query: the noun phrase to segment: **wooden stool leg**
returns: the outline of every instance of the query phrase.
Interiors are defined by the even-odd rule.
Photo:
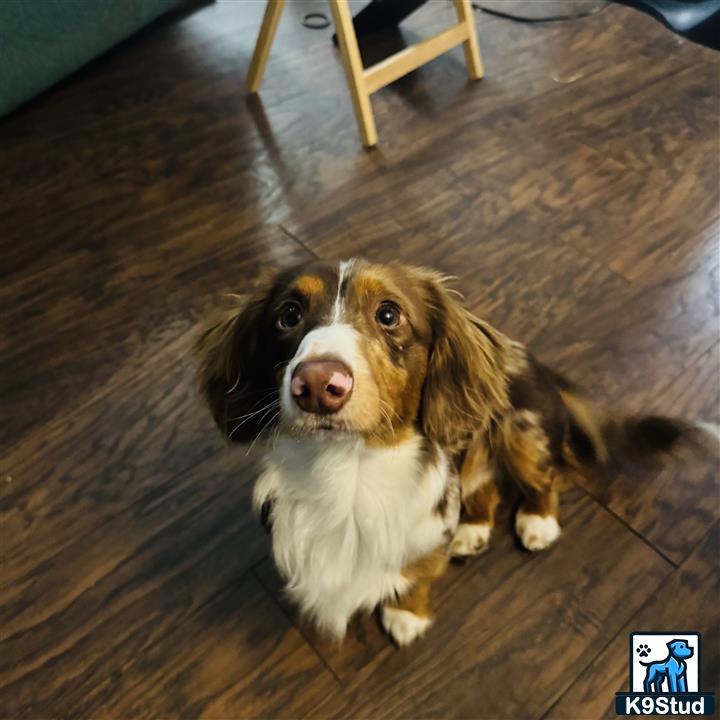
[[[246,87],[249,92],[254,93],[258,91],[263,77],[270,50],[284,5],[284,0],[268,0],[263,19],[246,79]]]
[[[367,91],[364,76],[364,71],[351,14],[347,0],[329,0],[330,6],[342,56],[355,114],[363,144],[367,147],[371,147],[377,144],[377,134],[369,95]]]
[[[468,72],[471,78],[475,80],[481,79],[484,74],[484,70],[480,53],[474,14],[470,0],[454,0],[457,15],[459,22],[463,22],[467,25],[468,31],[468,38],[463,44]]]

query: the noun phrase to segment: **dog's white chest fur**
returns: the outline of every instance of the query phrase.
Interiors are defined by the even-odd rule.
[[[328,441],[280,439],[268,454],[265,470],[255,486],[254,503],[259,508],[268,498],[273,500],[272,521],[273,553],[277,566],[287,581],[287,590],[304,611],[314,618],[318,626],[337,636],[343,636],[348,621],[356,610],[368,610],[408,586],[401,569],[439,546],[448,530],[454,532],[458,508],[450,507],[444,516],[434,511],[449,483],[456,484],[457,480],[444,453],[438,451],[436,462],[424,464],[421,438],[416,436],[394,448],[369,448],[360,440]],[[452,503],[459,500],[459,491],[450,493]]]

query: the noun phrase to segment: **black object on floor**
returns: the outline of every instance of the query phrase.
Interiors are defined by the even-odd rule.
[[[303,19],[301,24],[308,29],[324,29],[330,26],[331,22],[326,14],[319,12],[312,12],[306,14]]]
[[[676,33],[692,41],[716,50],[720,49],[720,0],[613,0],[616,2],[649,14]]]
[[[423,5],[428,0],[373,0],[366,7],[354,16],[353,20],[356,36],[360,38],[368,34],[381,30],[395,27],[413,12]],[[332,38],[334,44],[337,45],[337,38],[334,34]]]
[[[567,6],[570,12],[566,13],[545,15],[545,16],[532,14],[528,15],[523,15],[523,6],[516,8],[511,6],[506,10],[496,4],[489,6],[482,0],[474,0],[471,4],[473,9],[489,15],[524,23],[547,23],[562,22],[589,17],[605,9],[607,0],[599,0],[596,5],[576,9],[571,5]],[[532,6],[527,5],[531,0],[526,1],[526,11]]]

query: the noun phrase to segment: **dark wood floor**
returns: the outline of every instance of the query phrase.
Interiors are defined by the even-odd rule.
[[[627,685],[627,632],[637,629],[697,629],[704,632],[704,689],[719,691],[718,580],[718,466],[626,474],[603,486],[588,482],[563,497],[564,539],[548,553],[532,557],[518,549],[505,521],[489,554],[450,572],[440,589],[438,621],[422,643],[399,652],[387,643],[372,618],[358,623],[341,649],[317,639],[284,604],[263,533],[248,510],[256,456],[225,449],[194,393],[190,343],[200,321],[226,291],[243,292],[264,265],[282,266],[310,256],[400,258],[451,272],[474,310],[612,403],[717,422],[720,396],[718,123],[720,55],[680,40],[647,17],[613,5],[587,20],[529,25],[480,15],[478,27],[488,75],[481,84],[468,84],[459,49],[374,96],[381,147],[362,152],[338,58],[328,34],[300,27],[303,12],[325,4],[290,2],[259,98],[247,99],[241,86],[263,6],[252,2],[219,3],[147,30],[0,123],[0,245],[2,259],[0,369],[2,384],[0,717],[336,717],[611,718],[614,693]],[[436,0],[407,23],[406,38],[413,39],[451,21],[449,5]]]

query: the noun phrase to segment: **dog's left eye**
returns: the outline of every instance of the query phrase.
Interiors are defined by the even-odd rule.
[[[402,317],[401,313],[398,307],[388,301],[381,304],[376,313],[376,319],[378,323],[387,328],[392,328],[396,327],[400,324]]]
[[[278,327],[282,329],[289,329],[297,326],[302,320],[303,315],[300,306],[296,303],[289,303],[281,312],[278,318],[277,323]]]

